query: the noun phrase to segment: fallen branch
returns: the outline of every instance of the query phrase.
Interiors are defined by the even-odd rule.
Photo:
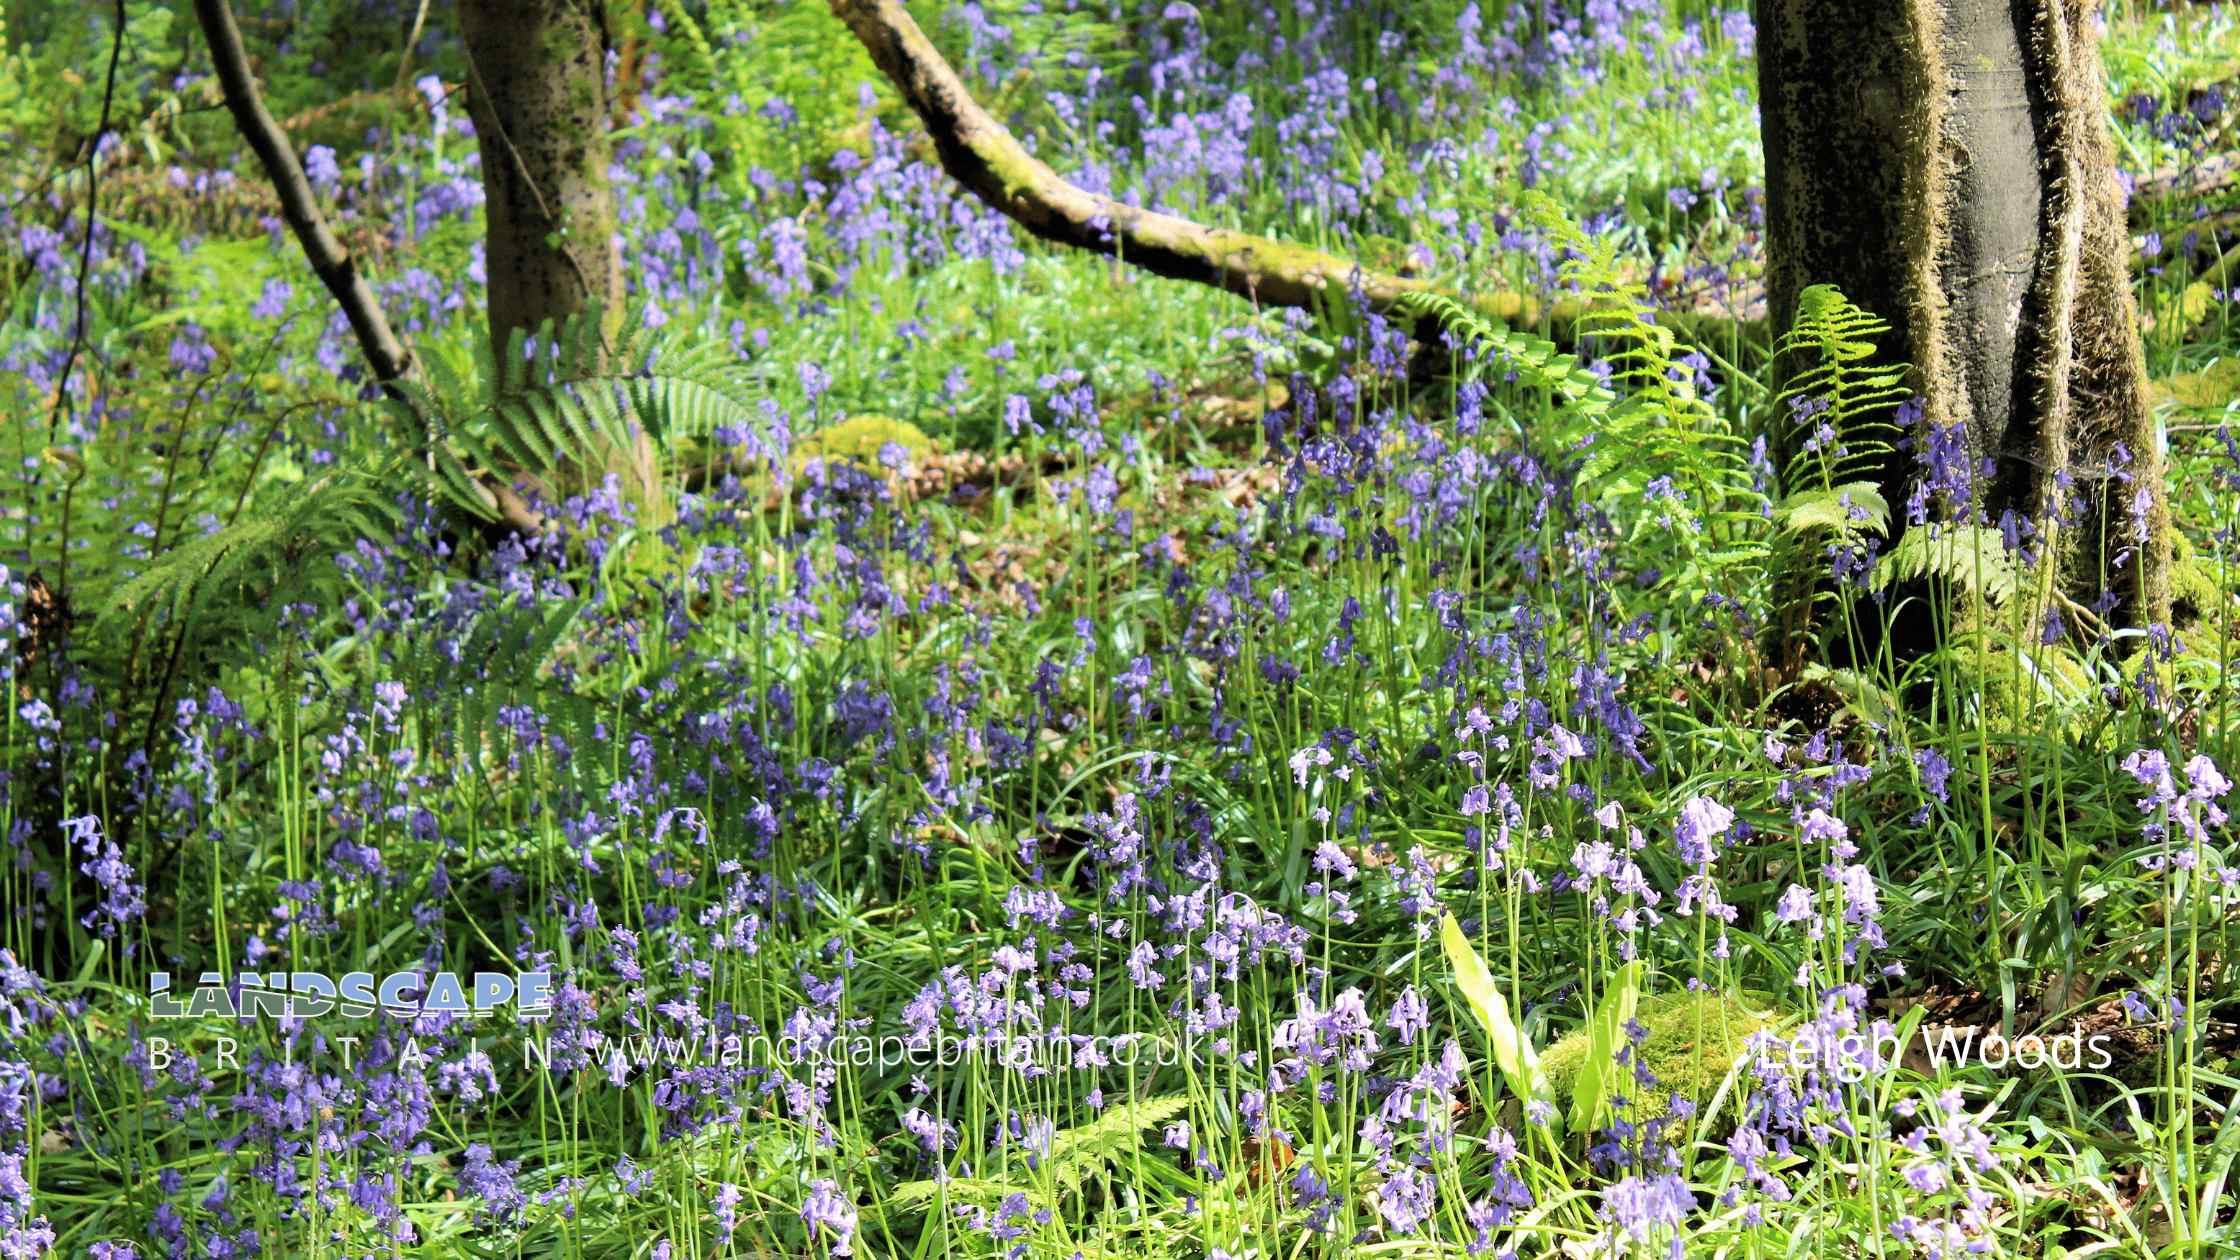
[[[237,22],[226,0],[193,0],[197,17],[210,49],[227,108],[275,190],[284,217],[313,270],[342,311],[376,380],[394,397],[409,402],[409,396],[394,386],[414,371],[410,352],[394,333],[368,283],[325,219],[291,142],[265,106],[248,63]],[[505,524],[530,533],[543,529],[543,518],[519,494],[492,477],[482,483]]]
[[[1208,284],[1262,305],[1305,307],[1355,288],[1370,308],[1416,327],[1420,317],[1400,309],[1404,298],[1438,290],[1425,281],[1371,270],[1348,258],[1254,234],[1210,227],[1173,215],[1129,205],[1070,183],[1030,153],[1005,127],[984,110],[898,0],[829,0],[833,12],[850,28],[929,131],[941,165],[952,177],[1038,238],[1119,259],[1157,275]],[[1516,328],[1546,323],[1557,341],[1568,341],[1581,305],[1574,299],[1545,302],[1530,295],[1502,291],[1462,303],[1474,313]],[[1659,313],[1693,334],[1728,321]]]

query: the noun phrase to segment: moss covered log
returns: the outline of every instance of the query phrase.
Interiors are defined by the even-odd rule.
[[[1178,216],[1137,207],[1074,185],[1029,152],[1015,136],[976,102],[957,74],[898,0],[830,0],[832,10],[862,42],[876,64],[926,126],[945,172],[1039,239],[1110,256],[1157,275],[1209,284],[1265,306],[1310,307],[1324,296],[1356,288],[1370,308],[1414,325],[1421,321],[1398,306],[1409,295],[1438,291],[1425,281],[1369,269],[1353,259],[1251,233],[1206,226]],[[1569,341],[1579,306],[1571,300],[1545,301],[1524,293],[1498,292],[1466,300],[1469,309],[1511,327],[1545,326],[1558,341]],[[1666,319],[1700,335],[1728,322],[1674,314]]]

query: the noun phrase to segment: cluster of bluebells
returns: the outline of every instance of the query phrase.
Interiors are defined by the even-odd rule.
[[[2202,849],[2229,819],[2219,803],[2233,787],[2210,756],[2198,753],[2182,767],[2186,786],[2181,790],[2167,756],[2159,750],[2142,749],[2125,756],[2121,769],[2146,790],[2135,803],[2143,819],[2142,833],[2158,849],[2142,856],[2140,862],[2149,869],[2195,869]],[[2234,879],[2234,872],[2228,867],[2215,874],[2228,884]]]
[[[1526,601],[1481,611],[1460,582],[1431,592],[1443,628],[1424,673],[1458,699],[1453,765],[1483,869],[1458,873],[1424,847],[1387,853],[1377,826],[1392,815],[1394,754],[1381,734],[1331,725],[1288,754],[1225,715],[1365,664],[1388,588],[1301,595],[1277,575],[1249,521],[1214,519],[1192,562],[1146,540],[1117,499],[1122,477],[1083,479],[1091,546],[1144,562],[1172,610],[1173,658],[1202,663],[1218,683],[1209,706],[1189,704],[1169,661],[1124,652],[1089,618],[1026,685],[1004,690],[992,666],[1004,635],[1034,631],[1034,607],[960,575],[930,521],[908,515],[887,482],[844,463],[811,461],[790,487],[794,533],[774,538],[775,566],[743,546],[762,488],[732,477],[685,501],[669,534],[694,563],[621,590],[594,564],[637,519],[611,485],[551,508],[562,529],[496,549],[471,581],[427,582],[437,551],[411,531],[340,556],[357,594],[329,616],[425,665],[317,698],[325,716],[301,735],[297,794],[318,841],[251,906],[236,966],[263,970],[335,960],[361,924],[399,915],[416,924],[417,967],[437,970],[470,946],[456,906],[480,906],[518,968],[555,971],[552,1007],[533,1032],[541,1065],[586,1087],[643,1091],[663,1142],[776,1114],[820,1149],[838,1149],[835,1066],[726,1057],[725,1044],[765,1036],[818,1046],[868,1026],[845,1005],[854,955],[819,929],[822,869],[790,858],[840,828],[892,871],[916,879],[942,858],[927,833],[995,819],[994,804],[1035,781],[1037,749],[1052,741],[1119,739],[1203,752],[1203,766],[1232,784],[1283,757],[1319,833],[1295,890],[1234,874],[1242,836],[1163,756],[1128,758],[1108,804],[1079,822],[1087,863],[1071,876],[1046,826],[1022,832],[992,935],[925,983],[901,1018],[916,1043],[960,1042],[1032,1083],[1053,1073],[1030,1049],[1057,1039],[1073,1057],[1091,1114],[1123,1071],[1091,1028],[1099,992],[1131,993],[1143,1026],[1173,1029],[1255,1080],[1236,1113],[1246,1137],[1295,1145],[1314,1111],[1351,1105],[1378,1183],[1375,1217],[1350,1226],[1403,1236],[1437,1228],[1442,1168],[1462,1142],[1485,1143],[1508,1171],[1517,1145],[1504,1132],[1462,1133],[1471,1063],[1457,1039],[1432,1039],[1436,1004],[1413,988],[1377,1008],[1314,961],[1316,933],[1361,918],[1424,933],[1452,889],[1522,863],[1524,801],[1545,795],[1608,810],[1583,771],[1600,755],[1633,767],[1653,752],[1604,653],[1565,667],[1553,624]],[[335,1064],[341,1028],[288,1023],[227,1082],[137,1042],[120,1062],[176,1116],[224,1136],[234,1179],[259,1181],[279,1202],[345,1212],[365,1239],[409,1243],[400,1169],[432,1143],[437,1112],[497,1105],[521,1029],[492,1044],[456,1019],[431,1013],[356,1029],[348,1067]],[[1592,537],[1532,454],[1477,452],[1380,392],[1404,369],[1374,328],[1375,376],[1321,390],[1300,378],[1294,410],[1270,420],[1286,491],[1307,510],[1294,542],[1375,560],[1405,546],[1436,550],[1492,497]],[[239,788],[282,740],[265,702],[215,686],[174,704],[170,758],[129,760],[121,778],[139,834],[196,837],[190,863],[253,841]],[[923,677],[851,674],[803,691],[729,653],[729,625],[758,623],[783,652],[810,653],[826,633],[861,642],[939,614],[979,626]],[[893,1119],[925,1171],[959,1177],[1052,1155],[1057,1118],[1016,1112],[985,1133],[918,1104]],[[455,1185],[493,1227],[518,1228],[564,1207],[577,1184],[482,1142],[456,1155]],[[77,820],[66,839],[101,896],[86,924],[121,932],[145,912],[139,878],[98,820]],[[1141,448],[1110,440],[1077,381],[1056,381],[1046,414],[1085,467],[1132,472]],[[564,662],[546,671],[489,649],[573,599],[588,602]],[[1460,1203],[1477,1251],[1489,1249],[1533,1197],[1513,1169]],[[797,1212],[803,1233],[840,1254],[852,1236],[851,1189],[825,1178]],[[1346,1209],[1319,1159],[1301,1159],[1284,1192],[1301,1221],[1327,1230]],[[240,1226],[199,1201],[158,1216],[165,1249],[232,1244]],[[1733,816],[1706,799],[1685,809],[1679,851],[1703,868]],[[1275,982],[1297,995],[1262,1050],[1240,1025],[1249,994]],[[1176,1127],[1175,1155],[1206,1179],[1230,1178],[1218,1130]],[[615,702],[577,688],[653,651],[668,670]],[[801,1000],[741,1004],[727,996],[771,966],[774,940]],[[319,1158],[319,1115],[359,1116],[347,1179]],[[916,806],[863,818],[861,788],[905,774]],[[317,652],[318,610],[291,613],[277,654]],[[1019,1238],[1044,1226],[1036,1211],[991,1210],[979,1228]],[[1701,868],[1679,892],[1687,913],[1726,913]],[[1661,900],[1635,867],[1623,883],[1645,906]],[[710,1218],[744,1227],[743,1191]],[[780,438],[739,436],[777,464]],[[698,1053],[644,1057],[645,1041]]]
[[[0,946],[0,1256],[32,1258],[45,1254],[55,1243],[56,1232],[48,1217],[39,1212],[26,1169],[33,1141],[39,1136],[49,1108],[63,1099],[62,1081],[37,1065],[44,1042],[63,1035],[65,1013],[40,976],[21,965],[13,951]]]
[[[1078,467],[1112,469],[1102,489],[1083,475],[1085,545],[1141,565],[1170,635],[1160,655],[1120,647],[1109,627],[1079,616],[1027,677],[1003,677],[1004,646],[1055,619],[959,565],[956,541],[865,469],[813,460],[788,488],[792,533],[763,535],[762,486],[729,477],[686,499],[667,536],[692,562],[639,579],[576,558],[613,555],[637,514],[610,486],[554,507],[561,531],[497,549],[470,580],[430,583],[433,548],[409,532],[338,558],[357,583],[342,622],[426,667],[361,679],[302,738],[298,794],[319,838],[295,871],[261,889],[236,966],[267,969],[333,960],[356,924],[411,920],[421,969],[445,967],[487,929],[520,968],[554,971],[553,1007],[532,1034],[549,1069],[582,1089],[634,1092],[663,1144],[780,1121],[821,1162],[847,1143],[836,1065],[726,1056],[725,1045],[764,1036],[813,1047],[868,1030],[967,1048],[1038,1103],[987,1116],[954,1116],[929,1081],[894,1106],[895,1175],[974,1179],[1057,1159],[1061,1132],[1107,1109],[1128,1075],[1110,1021],[1201,1047],[1238,1086],[1233,1112],[1163,1125],[1155,1149],[1210,1187],[1262,1176],[1227,1159],[1237,1140],[1299,1152],[1275,1190],[1289,1218],[1333,1242],[1436,1235],[1459,1217],[1469,1254],[1499,1254],[1535,1199],[1519,1137],[1473,1116],[1484,1074],[1425,984],[1364,985],[1365,941],[1418,938],[1448,909],[1473,918],[1484,895],[1516,893],[1527,914],[1591,922],[1620,960],[1702,942],[1707,969],[1730,962],[1729,933],[1751,909],[1720,878],[1737,847],[1772,843],[1808,854],[1760,925],[1800,959],[1791,996],[1812,1054],[1757,1057],[1727,1153],[1752,1217],[1789,1200],[1798,1155],[1874,1139],[1908,1152],[1903,1239],[1926,1249],[1982,1234],[1982,1122],[1947,1113],[1915,1127],[1861,1131],[1859,1072],[1877,1031],[1868,989],[1894,979],[1880,881],[1851,833],[1870,788],[1905,780],[1926,806],[1950,794],[1951,762],[1817,733],[1676,802],[1661,828],[1634,801],[1667,752],[1633,706],[1626,625],[1584,608],[1616,561],[1597,510],[1570,497],[1572,467],[1522,449],[1490,450],[1390,393],[1396,361],[1325,389],[1301,377],[1267,432],[1296,528],[1216,514],[1175,550],[1148,538],[1122,504],[1143,452],[1109,437],[1072,380],[1045,411]],[[364,1029],[347,1069],[334,1062],[339,1029],[292,1023],[227,1082],[137,1044],[119,1060],[168,1114],[224,1147],[227,1177],[395,1248],[413,1241],[403,1171],[442,1140],[437,1115],[501,1107],[516,1045],[433,1012]],[[888,1023],[849,1002],[862,962],[828,917],[827,845],[847,844],[853,879],[923,881],[951,860],[957,831],[1022,824],[992,862],[985,914]],[[240,808],[239,784],[281,742],[262,705],[213,686],[173,706],[171,757],[126,763],[132,825],[226,850],[265,824]],[[1405,747],[1374,712],[1279,740],[1235,717],[1376,668],[1398,595],[1384,562],[1422,564],[1429,635],[1405,662],[1441,717],[1434,743]],[[1611,1234],[1641,1246],[1676,1246],[1694,1220],[1695,1192],[1672,1168],[1665,1122],[1632,1123],[1622,1117],[1593,1145]],[[649,1174],[633,1162],[590,1177],[476,1141],[451,1154],[453,1187],[491,1229],[524,1229],[562,1212],[587,1184],[634,1195]],[[817,1172],[778,1222],[737,1174],[706,1192],[716,1233],[782,1229],[832,1255],[856,1246],[858,1176]],[[764,673],[730,648],[743,621],[789,659],[930,624],[938,616],[972,628],[913,672]],[[2130,758],[2149,823],[2181,843],[2222,825],[2225,784],[2211,762]],[[143,882],[100,819],[74,819],[64,837],[82,876],[101,891],[83,926],[127,935],[145,912]],[[206,1181],[169,1194],[150,1228],[166,1254],[239,1247],[243,1225]],[[1504,559],[1518,593],[1498,601],[1469,577],[1462,521],[1531,521],[1550,550],[1521,545]],[[1120,747],[1092,808],[1058,824],[1038,749]],[[1301,832],[1295,869],[1283,873],[1221,799],[1252,782],[1275,783]],[[1021,1197],[965,1207],[952,1225],[1015,1249],[1056,1229],[1049,1208]],[[551,668],[488,649],[576,599],[587,609]],[[1427,807],[1409,781],[1430,782],[1454,846],[1393,845],[1391,824]],[[322,1156],[321,1115],[353,1116],[349,1173]],[[650,658],[664,663],[619,695],[589,689],[607,671]],[[1626,1098],[1656,1090],[1636,1030],[1625,1053]],[[1348,561],[1311,580],[1274,562],[1288,547]],[[1492,1179],[1457,1186],[1447,1171],[1465,1150]],[[276,652],[317,651],[309,614]],[[1301,1149],[1333,1128],[1353,1136],[1343,1153]],[[782,439],[762,434],[755,457],[782,464]],[[1780,836],[1748,820],[1787,814]]]

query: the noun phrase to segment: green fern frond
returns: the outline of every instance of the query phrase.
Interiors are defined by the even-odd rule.
[[[114,588],[104,600],[97,627],[181,615],[231,601],[250,608],[262,604],[267,591],[298,576],[313,562],[330,566],[332,556],[353,546],[361,537],[377,537],[395,528],[388,472],[353,469],[329,475],[305,490],[290,490],[285,507],[276,511],[267,504],[254,504],[230,525],[169,547],[145,568]]]
[[[1061,1195],[1077,1193],[1089,1177],[1108,1162],[1120,1160],[1139,1147],[1142,1131],[1165,1124],[1188,1111],[1192,1101],[1188,1095],[1166,1095],[1110,1108],[1092,1122],[1056,1134],[1041,1170],[1050,1186]],[[1040,1187],[983,1178],[951,1178],[944,1180],[920,1180],[901,1184],[886,1197],[888,1207],[919,1208],[943,1194],[965,1202],[994,1202],[1012,1194],[1023,1194],[1038,1205],[1049,1206]]]
[[[1059,1133],[1052,1141],[1051,1163],[1055,1167],[1071,1167],[1084,1172],[1099,1161],[1124,1155],[1133,1148],[1143,1130],[1163,1125],[1188,1111],[1191,1100],[1188,1095],[1166,1095],[1131,1103],[1112,1106],[1094,1122]]]
[[[1874,363],[1878,339],[1891,330],[1885,320],[1855,305],[1834,285],[1814,285],[1801,292],[1794,324],[1779,340],[1776,352],[1794,366],[1775,402],[1782,419],[1808,400],[1825,406],[1804,421],[1817,427],[1824,425],[1836,435],[1836,442],[1815,444],[1823,486],[1876,480],[1902,433],[1889,414],[1910,395],[1904,366]]]
[[[920,1209],[943,1197],[959,1202],[986,1205],[994,1204],[1015,1193],[1026,1195],[1030,1202],[1044,1207],[1035,1188],[987,1178],[949,1178],[944,1180],[924,1179],[898,1184],[885,1196],[884,1205],[891,1209]]]
[[[1564,352],[1548,339],[1507,327],[1447,294],[1427,289],[1404,295],[1395,304],[1396,310],[1419,319],[1431,319],[1461,340],[1484,347],[1494,363],[1516,372],[1521,380],[1559,395],[1572,405],[1596,416],[1605,412],[1618,401],[1608,387],[1574,355]]]
[[[1940,578],[1994,606],[2005,603],[2016,592],[2021,576],[1998,531],[1976,525],[1942,525],[1908,530],[1893,550],[1877,561],[1872,580],[1877,589],[1931,576]]]
[[[534,338],[516,328],[498,353],[484,353],[479,367],[468,371],[436,355],[423,362],[423,381],[405,384],[399,406],[426,418],[436,427],[423,483],[433,497],[483,519],[495,519],[495,505],[483,485],[488,478],[526,478],[555,494],[588,488],[618,455],[650,442],[658,456],[672,456],[683,441],[754,421],[761,389],[724,344],[650,330],[641,315],[610,334],[594,310],[539,329]]]
[[[1887,537],[1890,516],[1888,504],[1875,483],[1860,481],[1839,486],[1798,491],[1774,507],[1774,516],[1786,531],[1803,534],[1818,529],[1827,529],[1848,539],[1864,532]]]

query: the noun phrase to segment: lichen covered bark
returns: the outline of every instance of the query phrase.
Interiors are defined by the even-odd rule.
[[[1926,425],[1963,425],[1977,466],[1992,469],[1977,485],[1977,504],[1992,523],[2008,512],[2063,535],[2061,582],[2083,602],[2112,590],[2125,621],[2168,621],[2167,507],[2130,292],[2124,199],[2116,180],[2091,0],[1757,0],[1761,110],[1768,182],[1768,299],[1774,328],[1788,326],[1804,286],[1829,282],[1894,324],[1883,354],[1912,365]],[[1902,504],[1910,457],[1900,452],[1883,471],[1885,497]]]
[[[533,331],[544,319],[562,319],[595,306],[617,315],[622,285],[608,172],[610,159],[604,16],[599,0],[461,0],[458,11],[469,64],[468,96],[480,151],[488,225],[486,257],[490,330],[498,345],[516,328]]]

